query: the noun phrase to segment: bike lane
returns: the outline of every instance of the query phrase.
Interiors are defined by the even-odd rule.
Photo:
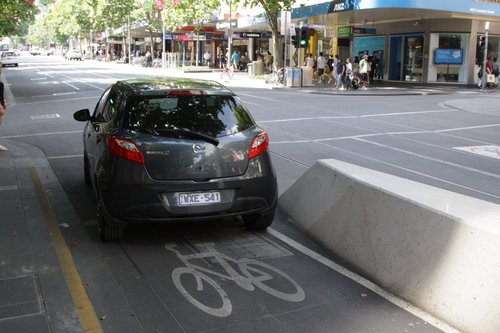
[[[392,332],[457,332],[423,313],[404,310],[405,303],[396,304],[378,294],[379,290],[338,272],[338,268],[320,261],[333,262],[328,253],[283,219],[279,215],[270,229],[264,232],[249,232],[240,224],[236,222],[171,227],[158,233],[146,243],[134,232],[130,233],[135,239],[126,235],[122,247],[162,304],[178,327],[156,327],[157,331],[218,332]],[[125,295],[130,300],[133,295]]]

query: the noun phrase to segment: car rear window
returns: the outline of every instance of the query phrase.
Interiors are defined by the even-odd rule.
[[[9,57],[7,56],[12,57],[16,57],[16,54],[13,52],[4,52],[2,55],[2,57]]]
[[[128,105],[126,121],[128,129],[154,134],[157,129],[184,129],[215,137],[219,137],[234,134],[245,130],[254,125],[254,121],[235,96],[223,95],[180,95],[175,96],[149,97],[133,98]]]

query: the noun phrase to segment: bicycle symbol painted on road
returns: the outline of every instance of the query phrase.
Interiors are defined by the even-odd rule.
[[[216,250],[213,243],[198,244],[206,248],[205,252],[183,255],[177,248],[177,243],[164,244],[166,249],[175,253],[185,266],[175,268],[172,273],[172,279],[175,286],[184,297],[192,304],[201,310],[211,315],[219,317],[226,317],[230,315],[232,311],[232,304],[227,294],[222,288],[210,275],[221,278],[225,280],[231,280],[244,290],[250,291],[254,291],[256,287],[265,292],[280,299],[291,302],[302,302],[305,298],[305,294],[302,288],[289,276],[271,265],[252,259],[234,259]],[[203,291],[205,287],[211,287],[220,298],[222,304],[219,306],[209,306],[194,297],[195,290],[187,291],[194,288],[185,287],[181,279],[183,276],[184,280],[190,276],[195,279],[197,292]],[[213,258],[225,272],[211,270],[206,267],[200,266],[190,262],[191,260]],[[276,289],[277,285],[276,280],[280,279],[279,286],[280,290]],[[287,285],[282,285],[284,280]],[[232,266],[237,266],[238,270]]]

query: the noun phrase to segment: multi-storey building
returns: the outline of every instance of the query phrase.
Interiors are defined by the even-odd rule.
[[[313,29],[308,52],[315,54],[321,51],[339,55],[343,58],[368,54],[378,66],[378,73],[380,79],[429,83],[436,82],[471,84],[477,81],[478,64],[483,62],[485,49],[491,59],[497,58],[500,48],[500,0],[419,0],[341,0],[319,1],[298,1],[292,12],[292,21],[296,25],[301,24]]]

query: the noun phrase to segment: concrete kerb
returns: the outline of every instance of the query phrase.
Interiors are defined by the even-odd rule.
[[[280,197],[279,206],[289,219],[330,250],[343,262],[389,292],[402,298],[463,332],[476,332],[492,333],[500,331],[500,290],[497,285],[500,277],[500,226],[498,222],[500,206],[433,187],[335,160],[319,160]]]

